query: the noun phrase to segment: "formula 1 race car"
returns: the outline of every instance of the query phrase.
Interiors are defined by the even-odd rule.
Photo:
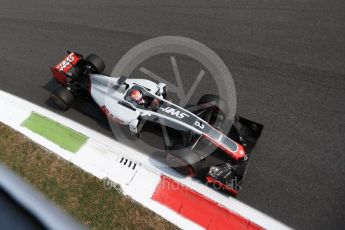
[[[220,105],[221,99],[215,95],[205,95],[201,97],[196,107],[183,108],[167,100],[167,92],[165,83],[157,83],[144,79],[129,79],[123,76],[113,77],[102,74],[105,67],[104,63],[98,56],[91,54],[86,57],[74,52],[69,52],[65,59],[51,69],[54,78],[61,86],[52,92],[51,99],[61,110],[67,110],[74,102],[76,97],[88,96],[92,98],[104,115],[112,122],[128,127],[131,133],[139,137],[144,125],[148,123],[156,123],[183,133],[183,147],[189,151],[176,151],[177,147],[171,146],[166,150],[174,149],[175,151],[167,151],[166,162],[182,175],[193,176],[228,191],[233,194],[237,195],[238,185],[233,182],[241,183],[248,163],[251,148],[254,146],[262,128],[259,124],[254,123],[240,117],[236,116],[229,134],[223,134],[219,128],[225,115]],[[217,152],[227,157],[220,164],[205,166],[208,156],[203,153],[204,149],[213,148],[212,152]]]

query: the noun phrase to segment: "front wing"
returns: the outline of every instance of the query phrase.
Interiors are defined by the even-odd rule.
[[[263,125],[257,123],[241,117],[237,116],[231,130],[228,135],[232,139],[242,144],[246,152],[246,158],[235,161],[230,158],[225,158],[223,153],[216,151],[203,160],[202,164],[202,168],[197,176],[198,179],[204,182],[209,186],[226,193],[229,193],[235,196],[242,187],[244,177],[254,148],[259,138],[263,128]]]

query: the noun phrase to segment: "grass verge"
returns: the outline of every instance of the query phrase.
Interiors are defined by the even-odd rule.
[[[109,191],[105,189],[102,181],[78,168],[38,145],[19,133],[0,123],[0,161],[4,163],[45,195],[63,209],[82,223],[88,226],[92,229],[177,229],[177,227],[162,218],[114,189]]]

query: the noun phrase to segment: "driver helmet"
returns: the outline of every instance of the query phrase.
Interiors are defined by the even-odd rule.
[[[139,90],[135,89],[130,92],[130,97],[135,101],[140,104],[144,103],[143,102],[143,98],[142,94]]]

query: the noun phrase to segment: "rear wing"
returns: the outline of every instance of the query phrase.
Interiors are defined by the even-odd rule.
[[[66,74],[67,72],[81,60],[83,60],[83,56],[80,54],[74,52],[68,51],[66,52],[68,53],[66,57],[54,67],[50,67],[52,73],[54,78],[60,83],[64,85],[66,85],[68,80]]]

